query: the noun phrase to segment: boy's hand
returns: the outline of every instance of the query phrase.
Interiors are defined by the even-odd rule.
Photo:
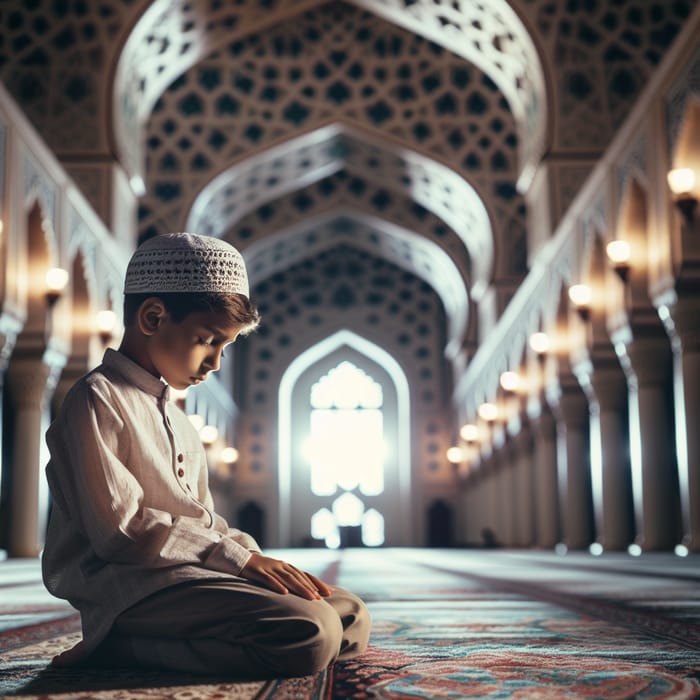
[[[261,584],[271,590],[284,594],[293,593],[309,600],[320,599],[332,593],[332,588],[313,575],[302,571],[287,562],[262,555],[253,552],[248,562],[240,572],[240,576],[247,579]]]

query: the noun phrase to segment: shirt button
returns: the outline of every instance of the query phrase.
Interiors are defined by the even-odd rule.
[[[177,473],[179,477],[183,477],[185,473],[184,470],[185,469],[179,468]]]
[[[180,452],[177,456],[177,461],[181,463],[184,461],[184,455],[181,453]]]

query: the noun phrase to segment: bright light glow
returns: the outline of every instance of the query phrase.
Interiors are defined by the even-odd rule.
[[[340,543],[340,538],[338,528],[333,515],[328,508],[323,508],[311,516],[311,535],[314,539],[325,541],[327,548],[335,549],[339,547]]]
[[[96,316],[96,323],[97,329],[100,334],[112,334],[116,326],[117,320],[115,312],[110,309],[99,310]]]
[[[353,493],[346,491],[333,502],[331,509],[338,526],[356,526],[361,524],[364,508],[363,502]]]
[[[695,171],[691,168],[678,168],[670,171],[667,175],[667,179],[669,187],[673,194],[677,196],[687,194],[693,191],[696,181],[696,176]]]
[[[479,428],[474,424],[466,424],[461,427],[460,432],[460,437],[467,442],[475,442],[479,440],[480,434]]]
[[[367,546],[381,546],[384,542],[385,538],[384,529],[384,518],[377,510],[372,508],[365,512],[362,518],[362,527],[361,534],[363,544]]]
[[[338,487],[348,490],[358,487],[364,495],[376,495],[384,491],[384,464],[385,444],[383,430],[383,413],[376,409],[316,409],[310,413],[310,436],[305,449],[311,468],[311,491],[317,495],[332,495]]]
[[[302,374],[333,353],[346,346],[352,351],[380,365],[388,373],[390,390],[396,399],[395,421],[384,434],[390,443],[393,454],[391,462],[383,465],[383,470],[391,467],[394,474],[392,496],[399,503],[411,502],[411,472],[412,456],[410,448],[410,435],[411,395],[407,378],[402,368],[390,354],[370,341],[344,328],[325,338],[303,352],[290,363],[280,380],[279,391],[278,475],[279,513],[279,540],[285,547],[290,544],[293,500],[291,490],[293,459],[300,437],[292,434],[294,423],[292,419],[292,399]],[[414,525],[408,509],[402,509],[396,516],[397,528],[392,531],[392,539],[398,544],[408,543]],[[299,416],[300,420],[307,420],[306,416]]]
[[[64,268],[54,267],[47,270],[45,279],[47,292],[62,293],[69,281],[69,273]]]
[[[594,556],[598,556],[602,555],[604,550],[603,546],[599,543],[595,542],[589,546],[589,552]]]
[[[688,556],[690,552],[688,547],[684,545],[680,544],[674,548],[674,552],[677,556],[682,557],[686,557]]]
[[[487,402],[483,402],[479,407],[477,412],[478,412],[479,417],[488,422],[493,421],[497,419],[499,414],[499,410],[495,403]]]
[[[205,423],[204,419],[201,415],[197,414],[189,414],[188,418],[195,429],[199,432]]]
[[[199,432],[201,441],[205,445],[211,445],[217,440],[219,432],[216,426],[210,425],[204,425]]]
[[[381,407],[383,399],[381,385],[351,363],[344,361],[313,385],[311,391],[310,437],[304,448],[311,467],[311,491],[316,495],[333,495],[339,488],[349,491],[357,487],[363,495],[378,495],[384,491],[384,459],[386,451]]]
[[[583,284],[576,284],[569,287],[568,294],[569,298],[576,307],[584,307],[590,304],[592,296],[591,288],[587,285]]]
[[[514,392],[518,391],[521,386],[521,377],[517,372],[511,371],[504,371],[500,377],[500,385],[505,391]]]
[[[331,370],[312,387],[311,394],[311,407],[316,408],[328,408],[332,407],[343,408],[380,408],[383,402],[382,387],[364,372],[351,363],[344,360],[335,368]]]
[[[631,250],[629,242],[624,240],[613,240],[608,243],[606,247],[606,252],[609,259],[613,264],[619,265],[624,264],[629,262],[631,254]]]
[[[536,332],[531,335],[529,339],[529,345],[533,351],[540,355],[547,353],[550,348],[550,340],[548,335],[543,332]]]
[[[457,446],[453,446],[448,448],[446,452],[446,457],[449,462],[453,464],[458,464],[465,460],[465,451],[461,447]]]
[[[222,462],[229,464],[232,464],[238,461],[239,453],[237,449],[230,446],[228,446],[222,449],[220,457]]]
[[[630,555],[633,556],[637,557],[642,555],[642,551],[643,551],[641,546],[637,544],[632,544],[628,546],[628,550],[627,550]]]
[[[318,496],[330,496],[341,492],[325,515],[320,510],[312,519],[312,537],[324,539],[328,547],[340,546],[338,527],[362,525],[362,542],[368,546],[375,546],[384,542],[384,518],[379,512],[365,511],[365,503],[352,491],[357,488],[363,496],[375,496],[384,492],[384,468],[387,446],[384,438],[383,393],[381,384],[350,362],[343,361],[316,382],[310,391],[310,435],[304,446],[304,454],[310,465],[310,485],[312,493]],[[365,515],[370,518],[365,526]]]

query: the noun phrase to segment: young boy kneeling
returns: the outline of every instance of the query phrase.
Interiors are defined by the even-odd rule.
[[[311,674],[338,659],[350,658],[366,649],[370,623],[366,607],[354,594],[330,586],[286,562],[266,557],[250,534],[231,528],[215,511],[208,486],[206,457],[199,437],[189,420],[169,399],[169,386],[179,390],[204,380],[209,372],[218,370],[224,347],[258,326],[258,312],[250,302],[246,269],[238,250],[218,239],[182,233],[159,236],[144,243],[130,259],[125,282],[125,335],[118,351],[108,349],[100,366],[76,382],[46,435],[51,457],[47,469],[53,504],[43,557],[43,578],[50,593],[67,600],[81,612],[83,641],[54,660],[55,665],[82,663],[126,665],[263,678]]]

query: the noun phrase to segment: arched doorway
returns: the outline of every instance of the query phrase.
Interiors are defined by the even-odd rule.
[[[305,352],[290,365],[280,384],[280,539],[282,546],[402,545],[411,542],[409,418],[408,382],[397,362],[377,346],[348,331],[342,331]]]

